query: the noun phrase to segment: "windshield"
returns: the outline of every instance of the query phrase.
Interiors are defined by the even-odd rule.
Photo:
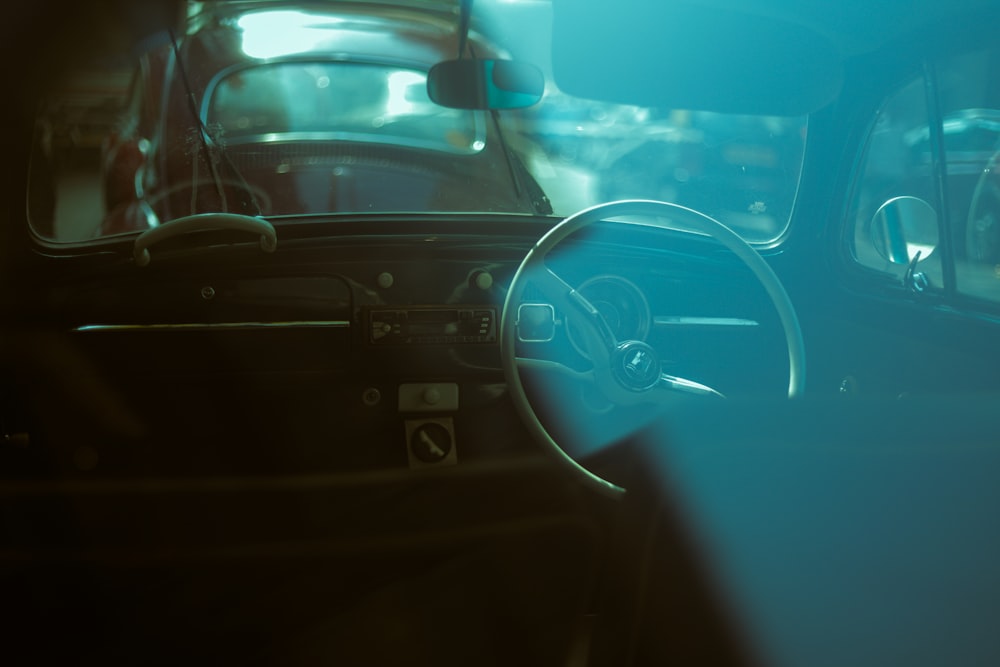
[[[538,48],[517,49],[517,35],[470,33],[470,50],[477,55],[511,55],[536,65],[545,75],[545,93],[534,107],[493,112],[452,109],[433,103],[427,95],[427,71],[437,62],[455,57],[456,25],[416,13],[405,16],[370,8],[349,13],[241,12],[210,23],[200,17],[174,42],[165,39],[136,58],[125,48],[83,64],[48,93],[39,108],[29,178],[28,202],[32,229],[44,242],[83,242],[142,231],[186,215],[220,211],[275,218],[386,213],[417,214],[514,214],[562,217],[598,203],[623,199],[654,199],[682,204],[714,216],[753,243],[770,243],[785,231],[796,192],[805,139],[806,117],[751,116],[624,105],[571,97],[560,90]],[[285,42],[278,46],[265,38],[280,18]]]

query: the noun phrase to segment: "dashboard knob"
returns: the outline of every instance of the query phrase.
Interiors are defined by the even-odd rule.
[[[441,393],[437,388],[429,387],[423,393],[423,399],[426,404],[432,406],[438,404],[441,399]]]
[[[481,290],[489,290],[493,284],[493,277],[488,271],[475,271],[472,276],[472,283]]]
[[[394,283],[394,277],[391,273],[387,272],[382,272],[377,276],[376,281],[378,286],[383,289],[387,289],[391,287]]]
[[[379,404],[381,400],[381,392],[376,387],[369,387],[362,393],[362,400],[364,404],[369,407],[373,407]]]

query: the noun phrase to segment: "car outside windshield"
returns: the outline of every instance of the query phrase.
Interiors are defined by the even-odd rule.
[[[48,94],[38,113],[29,180],[29,212],[33,232],[43,242],[84,243],[141,231],[193,213],[230,212],[269,217],[280,225],[283,217],[380,214],[510,214],[564,217],[596,203],[624,199],[654,199],[678,203],[712,215],[754,243],[771,243],[785,231],[796,192],[805,138],[805,117],[743,116],[684,110],[645,108],[571,97],[560,90],[544,62],[535,63],[546,76],[545,95],[531,108],[490,112],[444,108],[428,99],[425,74],[435,63],[455,57],[457,24],[451,15],[353,8],[325,11],[241,10],[210,21],[197,14],[174,42],[164,39],[137,58],[122,50],[85,63]],[[473,53],[532,61],[516,35],[472,32]],[[299,35],[291,46],[266,41],[280,18],[283,36]]]

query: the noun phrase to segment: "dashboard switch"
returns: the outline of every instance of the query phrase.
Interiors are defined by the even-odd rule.
[[[400,385],[399,389],[398,402],[400,412],[454,412],[458,410],[459,394],[458,385],[454,383],[409,383]]]

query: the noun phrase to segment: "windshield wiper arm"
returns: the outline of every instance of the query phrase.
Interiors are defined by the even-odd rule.
[[[490,108],[490,116],[497,135],[497,139],[504,157],[517,199],[522,201],[527,190],[527,198],[534,213],[540,215],[550,215],[553,211],[550,200],[518,156],[512,149],[506,140],[500,121],[498,108]],[[461,10],[462,12],[460,30],[463,35],[468,32],[468,22],[471,11],[472,0],[462,0]],[[469,45],[470,56],[474,61],[478,57],[474,49]],[[461,59],[464,46],[460,46],[459,53]]]
[[[550,200],[524,165],[522,161],[507,143],[499,119],[499,113],[497,109],[491,109],[491,115],[501,149],[505,158],[517,198],[522,199],[526,194],[532,208],[536,214],[545,215],[550,215],[553,211]]]
[[[212,182],[220,199],[222,210],[228,213],[228,205],[223,182],[216,163],[216,156],[221,157],[236,177],[247,194],[257,215],[262,215],[263,211],[251,188],[240,171],[232,161],[229,155],[211,133],[198,111],[195,96],[187,74],[187,69],[182,57],[174,32],[170,30],[169,35],[176,65],[188,104],[188,110],[196,127],[199,144],[209,168]],[[193,167],[197,171],[198,161],[196,156],[192,161]],[[195,214],[194,206],[195,196],[193,192],[191,214]],[[192,181],[197,188],[198,179],[196,174]]]

